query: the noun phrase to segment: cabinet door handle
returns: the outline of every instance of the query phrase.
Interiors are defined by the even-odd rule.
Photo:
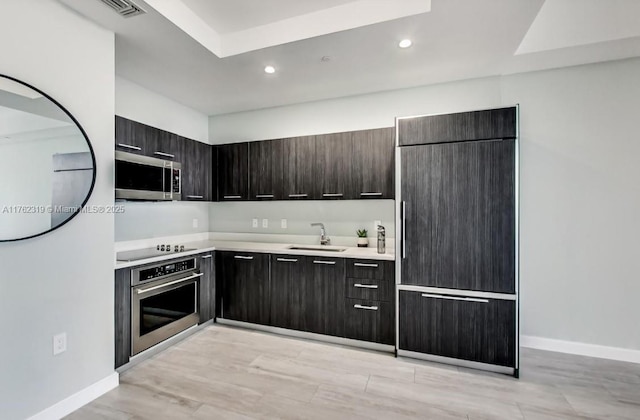
[[[384,194],[380,192],[362,192],[361,191],[360,196],[381,196]]]
[[[223,198],[226,199],[239,199],[243,197],[239,195],[238,195],[224,195]]]
[[[289,197],[292,198],[303,198],[308,197],[308,194],[289,194]]]
[[[277,258],[277,261],[282,262],[296,262],[299,260],[295,259],[281,258]]]
[[[252,256],[245,256],[235,255],[234,257],[235,259],[246,260],[252,260],[255,258]]]
[[[401,211],[401,239],[402,255],[402,259],[406,259],[406,226],[405,228],[406,220],[406,202],[402,200]]]
[[[432,294],[422,293],[422,297],[448,300],[461,301],[475,302],[484,303],[489,303],[488,299],[477,298],[467,297],[461,297],[451,296]]]
[[[208,255],[204,256],[201,256],[201,259],[207,259],[212,258],[212,255]]]
[[[377,285],[373,285],[356,283],[355,285],[354,283],[354,287],[358,288],[373,289],[378,289],[379,286]]]
[[[354,266],[359,267],[376,268],[378,268],[378,264],[374,264],[358,263],[354,263]]]
[[[153,154],[156,155],[171,158],[175,158],[175,155],[163,152],[157,151]]]
[[[194,199],[203,199],[204,197],[200,195],[188,195],[187,198]]]
[[[140,151],[143,150],[139,147],[126,144],[120,143],[118,143],[117,146],[128,149],[133,150]]]
[[[359,309],[370,310],[377,311],[378,310],[378,306],[366,306],[358,304],[356,304],[355,303],[354,308]]]
[[[272,194],[260,194],[256,195],[256,198],[274,198],[274,195]]]
[[[334,261],[330,261],[314,260],[313,263],[316,264],[334,265],[337,263]]]
[[[323,197],[341,197],[344,195],[341,193],[323,193]]]

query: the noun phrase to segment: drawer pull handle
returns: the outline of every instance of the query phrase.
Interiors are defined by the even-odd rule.
[[[313,263],[316,264],[334,265],[337,263],[334,261],[328,261],[314,260]]]
[[[354,263],[354,266],[359,267],[376,268],[380,267],[379,266],[378,264],[374,264],[358,263]]]
[[[277,261],[282,262],[296,262],[299,260],[295,259],[281,258],[277,258]]]
[[[379,286],[377,285],[373,285],[356,283],[355,285],[354,283],[354,287],[358,288],[373,289],[378,289]]]
[[[224,195],[223,198],[226,199],[239,199],[243,197],[239,195],[238,195]]]
[[[212,255],[208,255],[204,256],[201,256],[201,259],[207,259],[212,258]]]
[[[274,198],[274,195],[272,194],[260,194],[256,195],[256,198]]]
[[[341,197],[344,195],[341,193],[323,193],[323,197]]]
[[[369,310],[377,311],[378,310],[378,306],[366,306],[358,304],[356,304],[355,303],[354,308],[358,309]]]
[[[171,158],[175,158],[175,155],[158,151],[154,152],[155,155]]]
[[[128,149],[133,150],[140,151],[143,150],[139,147],[126,144],[120,143],[118,143],[117,146]]]
[[[235,255],[234,257],[235,259],[246,260],[252,260],[255,258],[252,256],[245,256]]]
[[[188,195],[187,198],[192,199],[203,199],[204,197],[200,195]]]
[[[384,195],[380,192],[361,192],[360,195],[363,196],[381,196]]]
[[[477,298],[467,297],[459,297],[442,295],[432,294],[422,293],[422,297],[448,300],[463,301],[483,303],[489,303],[488,299]]]
[[[308,194],[289,194],[289,197],[292,198],[303,198],[308,197]]]

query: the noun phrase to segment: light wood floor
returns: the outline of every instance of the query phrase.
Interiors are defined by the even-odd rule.
[[[524,349],[521,354],[521,379],[448,366],[394,358],[390,355],[219,326],[211,326],[122,374],[120,386],[69,416],[69,419],[232,419],[276,418],[291,419],[555,419],[640,419],[640,365]]]

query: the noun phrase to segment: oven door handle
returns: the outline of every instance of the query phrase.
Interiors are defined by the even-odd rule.
[[[203,276],[203,273],[197,273],[185,278],[180,279],[159,285],[151,287],[144,289],[138,289],[137,292],[138,295],[150,292],[154,290],[160,289],[163,288],[180,283],[189,281],[199,277]]]

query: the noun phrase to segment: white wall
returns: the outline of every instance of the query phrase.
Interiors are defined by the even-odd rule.
[[[113,216],[109,214],[79,214],[72,222],[45,236],[21,242],[0,244],[0,338],[0,417],[7,419],[21,419],[40,411],[113,373],[114,347],[113,304]],[[95,149],[97,162],[97,180],[89,205],[113,205],[114,61],[114,35],[72,13],[56,1],[4,0],[0,17],[0,73],[14,76],[42,89],[66,107],[84,127]],[[68,336],[68,351],[58,356],[52,356],[52,336],[65,331]]]
[[[640,350],[640,331],[637,327],[637,298],[640,294],[638,244],[640,233],[640,195],[638,191],[640,144],[635,133],[637,116],[640,109],[640,59],[636,59],[504,77],[474,80],[212,117],[210,121],[210,135],[213,143],[263,139],[360,129],[393,125],[394,117],[476,109],[521,103],[521,334],[526,335]],[[250,212],[238,212],[237,223],[244,223]],[[290,210],[287,203],[282,203],[283,209]]]
[[[116,81],[115,107],[117,115],[174,133],[195,140],[208,143],[208,119],[206,115],[158,94],[124,78],[117,76]]]
[[[124,202],[124,213],[115,214],[115,241],[123,241],[197,233],[209,232],[209,204],[193,202],[170,203],[156,202]],[[120,77],[116,77],[115,110],[118,115],[198,141],[208,142],[208,117],[194,110]],[[193,219],[198,219],[198,228],[193,228]]]

